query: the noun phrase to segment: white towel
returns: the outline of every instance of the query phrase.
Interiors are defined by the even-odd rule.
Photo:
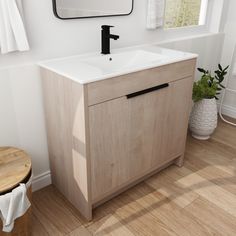
[[[148,0],[147,15],[147,29],[155,29],[163,26],[164,22],[165,6],[165,0]]]
[[[11,232],[14,226],[14,220],[18,218],[25,214],[31,204],[27,197],[26,192],[27,194],[27,189],[25,184],[20,184],[20,186],[16,188],[11,192],[4,195],[0,196],[0,216],[2,220],[3,224],[3,232]]]
[[[23,12],[21,0],[0,0],[0,43],[1,53],[5,54],[14,51],[24,51],[29,50],[29,46],[23,21]]]

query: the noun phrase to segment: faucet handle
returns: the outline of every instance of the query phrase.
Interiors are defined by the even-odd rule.
[[[109,28],[113,27],[115,26],[108,25],[102,25],[101,28],[105,30],[107,29],[111,29]]]

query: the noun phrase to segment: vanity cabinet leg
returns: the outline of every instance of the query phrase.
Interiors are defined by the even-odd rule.
[[[179,167],[182,167],[184,163],[184,154],[182,155],[178,158],[176,159],[175,164],[176,165]]]

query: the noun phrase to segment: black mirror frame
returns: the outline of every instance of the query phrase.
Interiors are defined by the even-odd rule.
[[[75,17],[63,18],[58,15],[57,11],[57,7],[56,0],[52,0],[53,8],[53,12],[56,17],[62,20],[68,20],[79,19],[94,18],[108,17],[121,16],[126,16],[130,15],[133,11],[134,7],[134,0],[132,0],[132,4],[131,11],[129,13],[125,14],[108,15],[96,16],[79,17]]]

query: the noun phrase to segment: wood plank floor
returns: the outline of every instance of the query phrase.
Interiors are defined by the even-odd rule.
[[[172,166],[154,176],[94,210],[94,220],[88,223],[84,221],[74,207],[70,205],[58,191],[52,185],[33,194],[33,236],[61,235],[78,236],[89,236],[93,235],[100,236],[106,235],[119,236],[134,236],[138,235],[143,236],[163,236],[167,235],[176,236],[182,236],[229,235],[236,236],[236,128],[219,121],[219,125],[211,140],[205,141],[199,141],[192,138],[188,137],[184,167],[180,168]]]

